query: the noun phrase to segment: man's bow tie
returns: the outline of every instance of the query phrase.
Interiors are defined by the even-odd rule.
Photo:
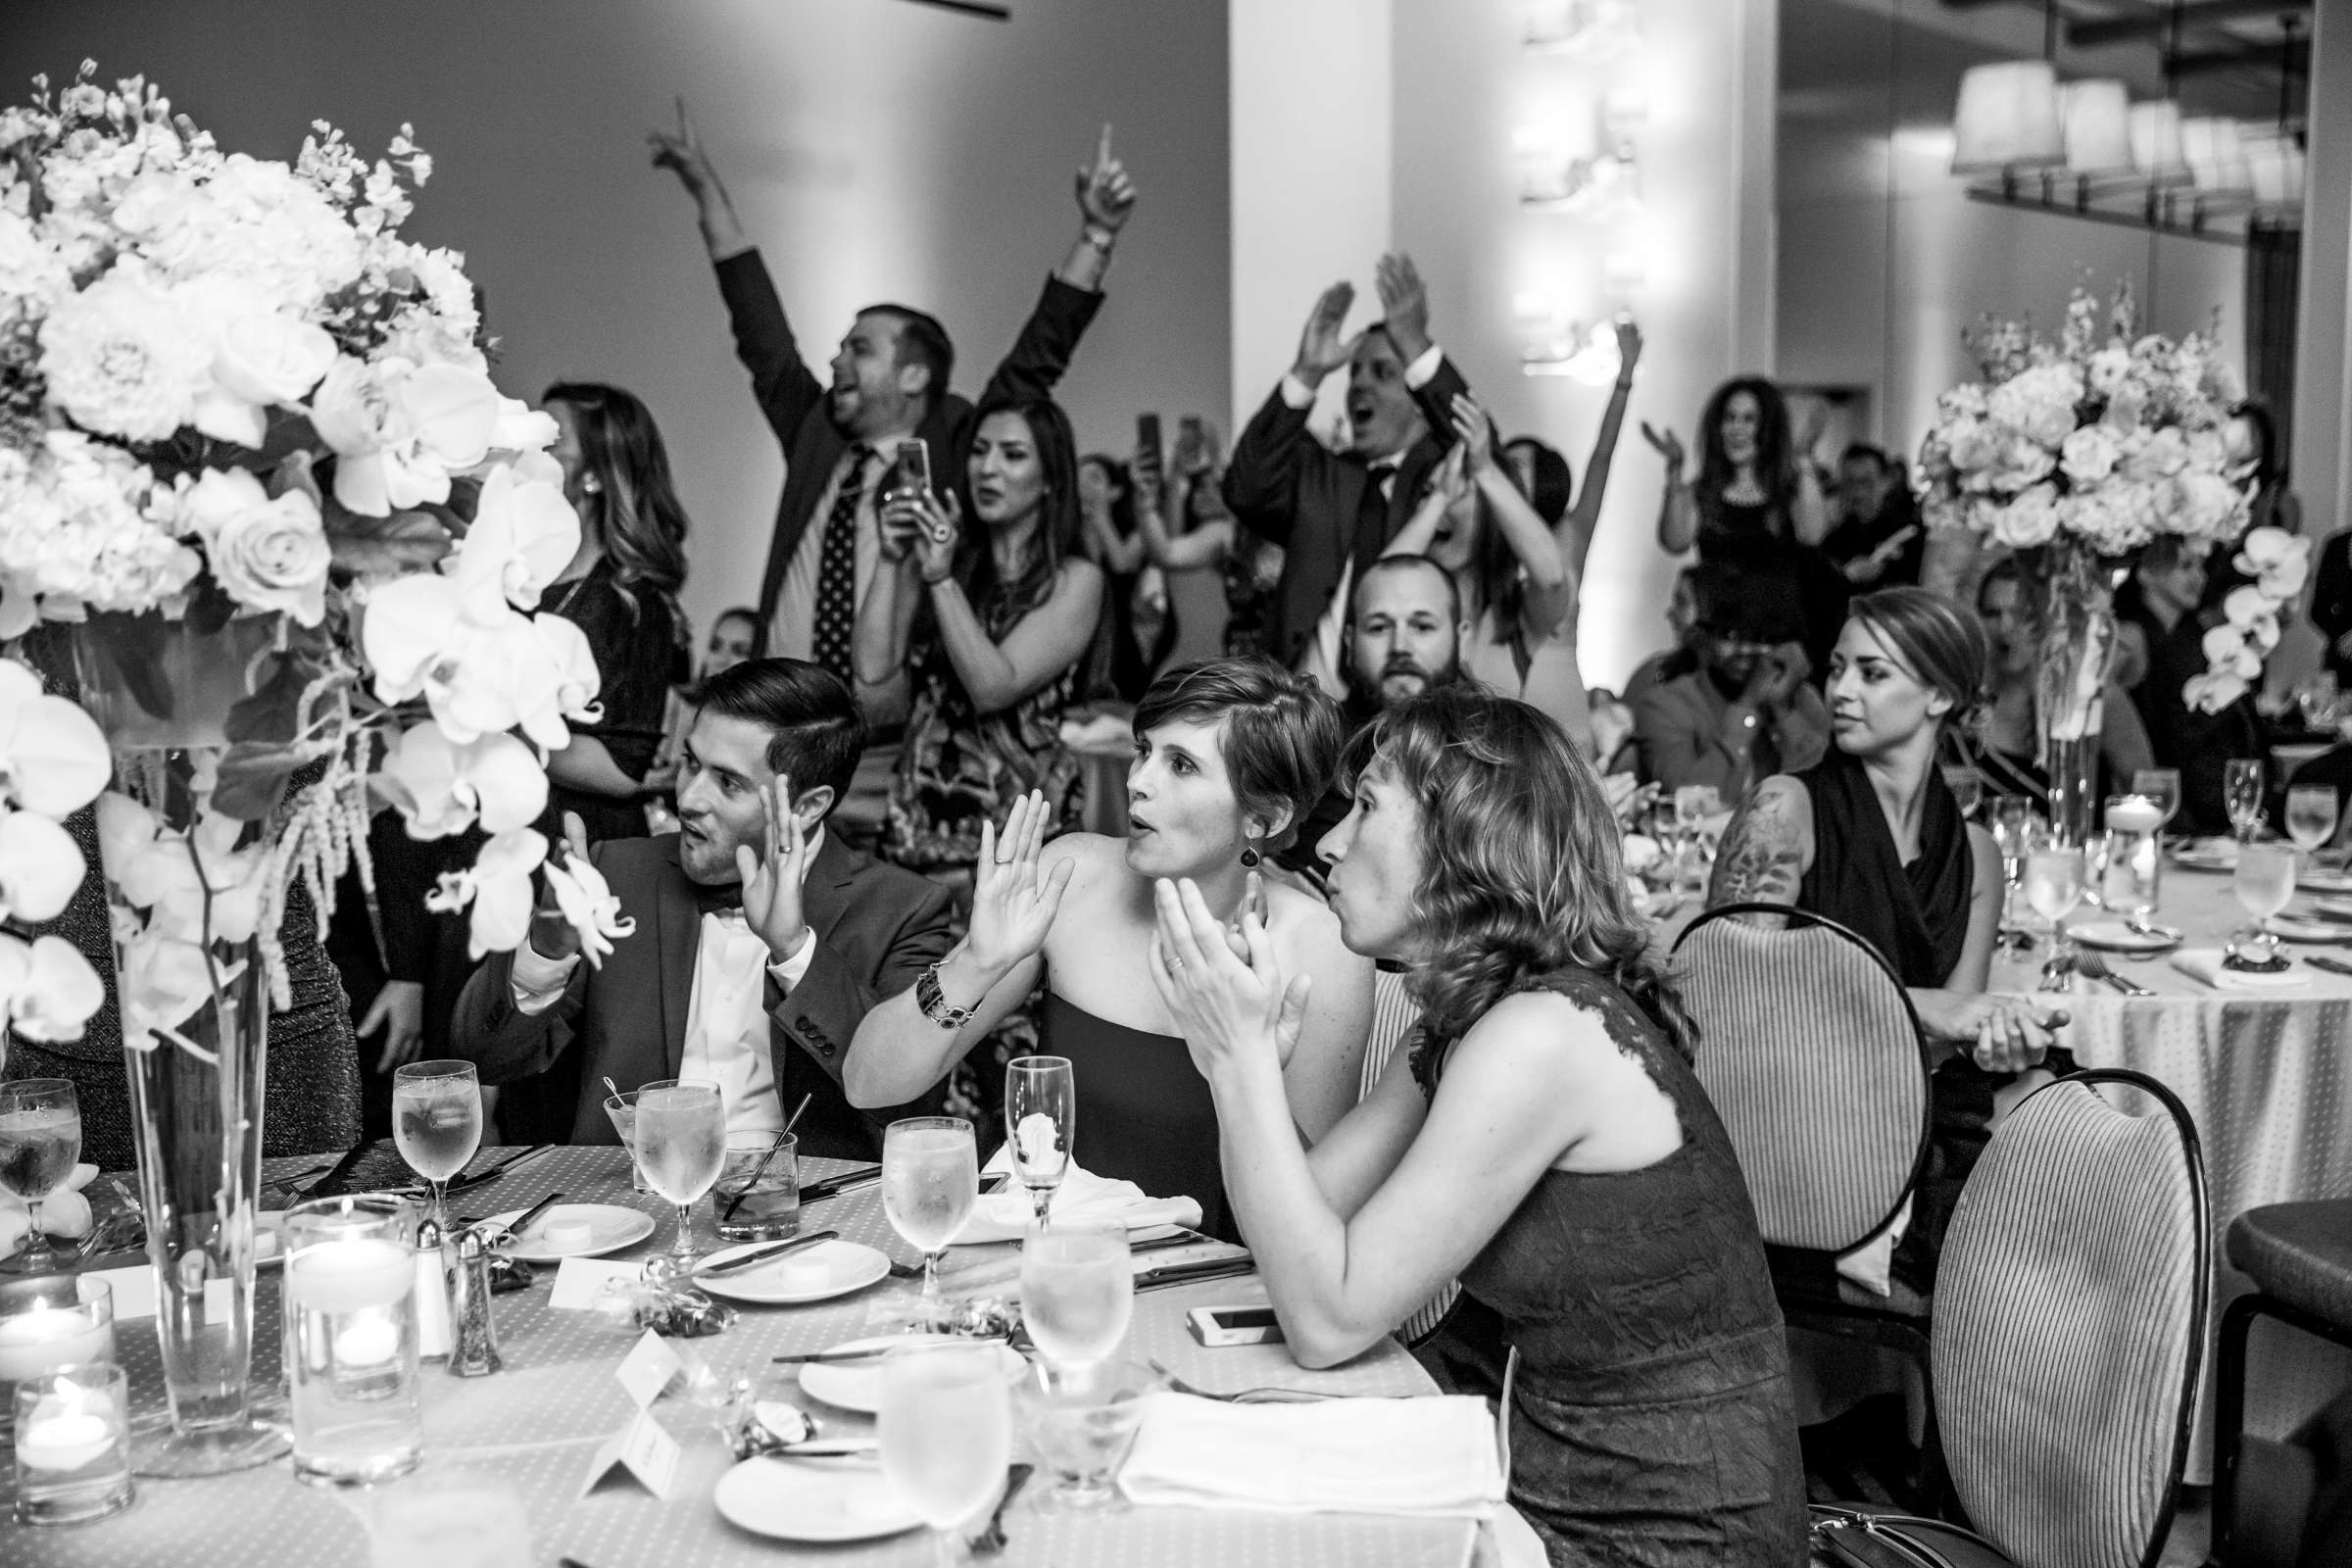
[[[731,882],[721,885],[692,884],[699,913],[740,913],[742,906],[742,890],[739,882]]]

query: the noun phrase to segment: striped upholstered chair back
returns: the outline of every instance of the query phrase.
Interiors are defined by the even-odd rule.
[[[1884,1228],[1912,1190],[1925,1156],[1929,1115],[1927,1052],[1909,997],[1886,962],[1866,941],[1827,918],[1776,906],[1746,904],[1716,908],[1694,921],[1675,944],[1682,998],[1698,1028],[1693,1065],[1735,1147],[1767,1243],[1834,1253],[1852,1249]],[[1776,917],[1760,924],[1742,917],[1753,913]]]
[[[1958,1200],[1942,1249],[1932,1336],[1935,1396],[1952,1485],[1973,1525],[2026,1568],[2152,1568],[2161,1554],[2188,1446],[2205,1335],[2211,1239],[2203,1169],[2194,1123],[2177,1098],[2153,1080],[2132,1072],[2095,1069],[2044,1086],[1999,1123]]]
[[[1376,972],[1374,1015],[1360,1073],[1358,1101],[1368,1097],[1396,1054],[1405,1048],[1422,1010],[1405,990],[1403,974],[1383,970]],[[1395,1337],[1408,1346],[1418,1344],[1438,1328],[1459,1296],[1459,1285],[1448,1282],[1434,1298],[1412,1314],[1395,1332]]]

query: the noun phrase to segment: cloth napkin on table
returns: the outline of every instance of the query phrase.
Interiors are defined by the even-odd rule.
[[[1505,1487],[1494,1419],[1481,1398],[1451,1395],[1407,1398],[1340,1398],[1317,1402],[1239,1405],[1161,1392],[1148,1396],[1136,1444],[1120,1475],[1120,1487],[1136,1504],[1168,1504],[1296,1513],[1340,1512],[1485,1519],[1502,1502]]]
[[[2170,962],[2177,970],[2217,990],[2246,992],[2278,992],[2301,990],[2312,984],[2313,975],[2308,966],[2297,965],[2276,972],[2234,970],[2224,967],[2225,951],[2220,948],[2181,949],[2171,956]]]
[[[1053,1200],[1052,1212],[1056,1220],[1095,1223],[1122,1220],[1131,1231],[1165,1224],[1197,1229],[1202,1218],[1199,1200],[1186,1197],[1155,1200],[1133,1183],[1088,1173],[1072,1162]],[[1012,1177],[1008,1146],[1001,1148],[985,1169],[1008,1176],[1002,1191],[979,1196],[964,1229],[955,1238],[956,1246],[1018,1240],[1023,1236],[1035,1213],[1028,1190]]]

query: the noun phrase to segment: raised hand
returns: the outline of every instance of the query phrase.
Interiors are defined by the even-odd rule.
[[[1641,426],[1643,437],[1659,454],[1665,463],[1670,478],[1679,478],[1684,471],[1686,453],[1681,440],[1671,427],[1654,427],[1644,420]]]
[[[1432,345],[1428,324],[1429,310],[1426,288],[1410,257],[1400,252],[1384,255],[1376,265],[1376,283],[1383,307],[1385,327],[1401,360],[1408,366]]]
[[[1473,478],[1483,475],[1494,466],[1492,418],[1480,404],[1468,394],[1455,394],[1451,406],[1451,421],[1458,447],[1465,455],[1468,474]]]
[[[1085,221],[1116,234],[1131,216],[1136,202],[1136,189],[1122,163],[1112,153],[1112,126],[1106,122],[1102,128],[1093,163],[1078,170],[1076,179],[1076,196]]]
[[[1001,974],[1042,951],[1076,864],[1064,858],[1049,872],[1040,872],[1041,852],[1051,811],[1042,793],[1032,792],[1013,803],[1001,835],[984,821],[966,949],[975,963],[991,974]]]
[[[715,172],[699,139],[699,134],[689,117],[684,100],[681,94],[676,101],[677,123],[675,130],[655,129],[648,134],[654,167],[670,170],[698,199],[714,189],[717,182]]]
[[[1643,349],[1644,340],[1639,325],[1631,316],[1623,316],[1615,322],[1615,332],[1620,358],[1620,366],[1617,376],[1620,381],[1630,380]]]
[[[1311,980],[1303,975],[1286,981],[1260,913],[1246,906],[1239,926],[1246,955],[1238,955],[1193,881],[1162,881],[1154,889],[1156,923],[1149,967],[1156,990],[1176,1022],[1204,1077],[1220,1064],[1245,1060],[1254,1053],[1270,1053],[1278,1065],[1287,1065],[1302,1028]]]
[[[810,849],[794,809],[790,777],[779,774],[762,797],[766,814],[765,852],[758,855],[748,846],[737,846],[736,858],[746,923],[766,944],[773,961],[781,962],[795,955],[808,934],[802,893]]]
[[[1330,286],[1318,297],[1303,329],[1293,372],[1309,387],[1317,385],[1324,377],[1348,362],[1353,342],[1342,335],[1342,328],[1354,297],[1353,284],[1343,280]]]
[[[542,876],[528,942],[533,950],[543,957],[560,960],[575,956],[582,949],[576,928],[562,911],[552,885]],[[588,860],[589,849],[583,821],[577,813],[566,811],[563,816],[564,845],[567,859]]]
[[[383,1029],[386,1037],[375,1070],[379,1076],[390,1075],[397,1067],[417,1058],[422,1045],[423,1021],[423,986],[416,981],[387,980],[354,1033],[363,1040]]]
[[[931,492],[920,495],[894,496],[884,509],[881,519],[886,538],[893,529],[904,530],[911,526],[909,541],[911,556],[926,583],[937,584],[953,574],[962,522],[960,505],[953,492]]]

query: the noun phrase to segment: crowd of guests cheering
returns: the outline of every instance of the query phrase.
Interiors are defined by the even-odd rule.
[[[1054,390],[1083,344],[1138,191],[1104,138],[1077,182],[1078,229],[1013,342],[967,400],[948,327],[916,305],[859,311],[820,376],[712,162],[684,119],[652,146],[690,198],[750,388],[788,464],[757,596],[697,635],[681,606],[689,529],[655,412],[622,387],[565,381],[544,391],[582,542],[545,601],[589,633],[604,713],[551,759],[548,827],[600,866],[639,927],[601,967],[581,964],[566,922],[543,918],[521,950],[473,964],[457,918],[423,914],[420,895],[476,842],[413,843],[387,814],[371,830],[377,896],[351,888],[320,957],[298,892],[286,935],[300,1007],[271,1025],[270,1149],[311,1151],[382,1130],[391,1069],[422,1054],[474,1059],[505,1140],[612,1142],[602,1096],[681,1075],[721,1084],[731,1131],[773,1130],[806,1095],[805,1153],[869,1158],[890,1118],[944,1105],[993,1131],[1004,1061],[1037,1050],[1074,1060],[1087,1166],[1202,1202],[1206,1229],[1251,1243],[1294,1353],[1313,1364],[1350,1357],[1458,1281],[1466,1299],[1429,1355],[1458,1386],[1495,1388],[1515,1361],[1512,1497],[1562,1562],[1642,1538],[1659,1564],[1795,1561],[1804,1500],[1781,1314],[1737,1162],[1690,1065],[1691,1032],[1650,929],[1631,905],[1603,773],[1738,802],[1708,898],[1822,912],[1870,940],[1907,987],[1937,1058],[1935,1153],[1896,1270],[1925,1289],[1949,1204],[2004,1101],[2048,1069],[2057,1013],[1988,988],[2001,892],[1999,858],[1943,782],[1944,763],[1973,762],[2000,793],[2037,794],[2034,596],[2015,561],[1936,567],[1900,461],[1863,444],[1823,462],[1820,427],[1760,377],[1725,382],[1699,415],[1695,466],[1673,428],[1641,426],[1663,466],[1656,543],[1687,559],[1665,611],[1669,644],[1616,693],[1589,688],[1576,662],[1580,593],[1644,343],[1632,323],[1584,470],[1538,436],[1504,437],[1437,334],[1429,292],[1407,257],[1378,261],[1379,323],[1348,336],[1348,283],[1313,302],[1293,363],[1231,444],[1195,415],[1122,455],[1083,452]],[[2207,715],[2180,702],[2227,571],[2160,545],[2134,568],[2104,739],[2107,770],[2180,766],[2188,826],[2220,824],[2222,760],[2260,752],[2262,717],[2250,700]],[[1064,723],[1104,710],[1133,715],[1119,837],[1077,831],[1088,772]],[[1223,584],[1223,658],[1172,667],[1177,575],[1212,570]],[[1402,973],[1419,1021],[1384,1071],[1365,1072],[1381,968]],[[2314,612],[2334,660],[2352,666],[2352,566],[2331,543]],[[91,1159],[130,1163],[119,1072],[83,1099]],[[2293,520],[2266,419],[2245,419],[2264,519]],[[1344,374],[1345,436],[1329,444],[1309,427],[1319,388]],[[35,1053],[17,1068],[106,1077]]]

